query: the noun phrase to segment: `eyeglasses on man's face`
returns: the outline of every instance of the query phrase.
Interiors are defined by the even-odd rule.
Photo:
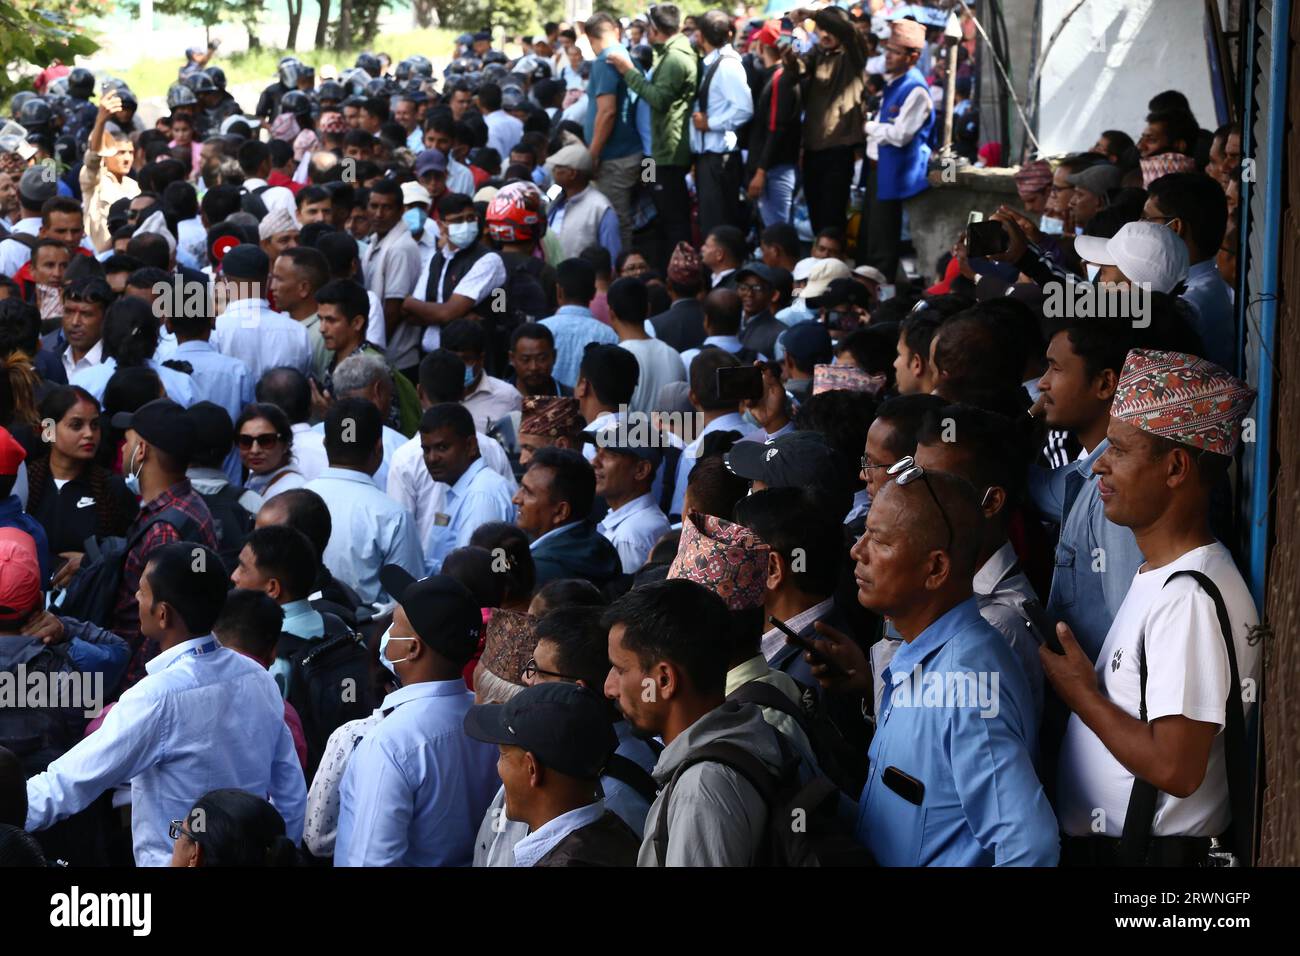
[[[556,672],[545,670],[539,667],[535,659],[530,657],[522,672],[523,679],[531,684],[539,675],[545,677],[571,682],[577,682],[578,678]]]
[[[905,456],[888,468],[886,474],[895,480],[899,486],[905,486],[919,479],[923,482],[940,513],[948,533],[948,542],[945,550],[950,551],[954,540],[954,532],[949,518],[945,510],[933,488],[928,476],[923,468],[915,463],[913,456]]]

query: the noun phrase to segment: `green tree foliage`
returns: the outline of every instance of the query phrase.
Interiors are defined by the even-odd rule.
[[[94,40],[77,30],[65,13],[74,12],[72,3],[38,4],[29,0],[0,0],[0,63],[4,68],[0,81],[0,98],[6,99],[20,89],[30,87],[30,81],[22,78],[20,73],[25,65],[43,69],[56,59],[71,66],[76,55],[87,55],[99,48]],[[87,8],[94,9],[95,4],[86,4]],[[61,5],[65,9],[61,12],[57,7]]]

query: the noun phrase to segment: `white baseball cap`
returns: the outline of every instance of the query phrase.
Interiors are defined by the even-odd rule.
[[[1132,282],[1148,284],[1155,292],[1168,293],[1188,276],[1189,256],[1186,244],[1174,231],[1159,223],[1138,221],[1125,224],[1110,240],[1098,237],[1081,236],[1075,239],[1075,251],[1082,260],[1098,265],[1114,265]]]
[[[432,198],[428,190],[418,181],[409,181],[401,185],[403,206],[418,205],[426,206],[431,202]]]
[[[801,294],[805,300],[817,298],[825,293],[833,280],[850,277],[852,273],[846,264],[842,260],[834,258],[825,258],[815,260],[806,285]]]
[[[792,281],[797,282],[806,281],[811,274],[813,268],[819,260],[811,257],[807,257],[798,261],[792,273]]]

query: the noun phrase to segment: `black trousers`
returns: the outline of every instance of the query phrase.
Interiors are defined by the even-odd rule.
[[[903,212],[902,199],[881,200],[877,198],[878,183],[876,165],[872,162],[867,184],[862,221],[860,226],[857,259],[858,263],[871,265],[879,269],[890,283],[895,282],[899,267],[899,251]]]
[[[665,270],[672,251],[680,241],[691,242],[690,199],[686,183],[687,167],[656,164],[651,193],[656,210],[658,242],[655,257],[661,270]]]
[[[696,155],[696,189],[698,201],[698,216],[701,235],[706,236],[714,228],[721,225],[732,225],[743,229],[745,224],[739,198],[743,175],[743,164],[740,152],[726,153],[706,153]]]
[[[833,227],[844,230],[847,219],[846,215],[853,172],[855,146],[843,146],[820,150],[805,150],[802,180],[812,228],[814,235],[823,229]]]

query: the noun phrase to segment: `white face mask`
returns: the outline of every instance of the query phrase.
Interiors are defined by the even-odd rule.
[[[1064,231],[1064,221],[1060,219],[1045,215],[1041,217],[1039,227],[1041,232],[1047,235],[1062,235]]]
[[[135,467],[136,451],[140,447],[138,443],[132,450],[130,461],[128,465],[127,473],[124,477],[124,483],[128,490],[134,495],[138,496],[141,494],[140,479],[140,473],[142,470],[142,462],[138,471]]]

